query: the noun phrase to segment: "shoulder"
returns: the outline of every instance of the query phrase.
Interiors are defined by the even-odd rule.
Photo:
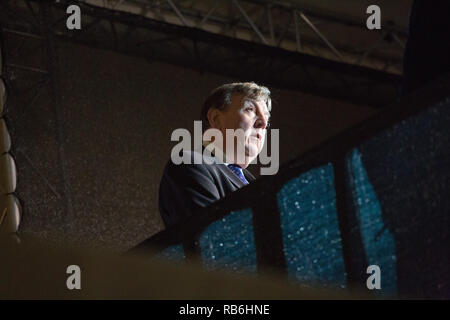
[[[168,161],[165,167],[164,172],[164,176],[168,175],[173,176],[182,176],[205,175],[209,175],[215,164],[215,158],[205,155],[201,151],[191,150],[184,151],[177,157],[171,157]]]

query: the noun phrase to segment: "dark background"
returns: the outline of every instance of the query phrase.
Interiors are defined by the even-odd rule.
[[[170,141],[171,132],[178,127],[193,131],[193,120],[198,120],[202,102],[211,90],[221,84],[239,80],[158,62],[149,62],[144,59],[100,49],[58,41],[56,50],[59,81],[55,84],[58,97],[56,110],[48,90],[43,92],[29,105],[11,95],[8,106],[8,116],[14,152],[17,162],[18,179],[17,194],[23,202],[24,208],[20,231],[50,238],[61,237],[71,242],[103,245],[121,250],[126,249],[163,229],[157,206],[158,187],[163,168],[175,143]],[[272,91],[274,102],[272,128],[280,128],[280,160],[281,164],[319,143],[329,137],[374,113],[375,109],[268,86]],[[18,91],[30,77],[26,71],[11,70],[15,75],[14,90]],[[5,47],[16,47],[17,37],[5,33]]]

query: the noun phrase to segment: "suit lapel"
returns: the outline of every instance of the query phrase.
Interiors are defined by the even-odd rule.
[[[241,188],[245,186],[245,184],[240,180],[238,176],[234,173],[224,164],[217,164],[218,168],[227,176],[236,187]]]
[[[252,175],[254,174],[249,173],[251,172],[246,169],[243,169],[243,171],[244,175],[248,182],[254,181],[256,178]]]
[[[245,186],[245,184],[240,180],[238,176],[231,171],[225,164],[218,164],[218,166],[223,173],[231,180],[233,184],[239,188],[241,188]],[[248,170],[244,169],[243,168],[243,172],[245,177],[249,183],[255,180],[255,178]]]
[[[245,186],[245,184],[240,180],[238,176],[231,171],[225,164],[216,164],[221,171],[227,176],[236,187],[241,188]],[[243,173],[248,182],[255,180],[255,178],[248,170],[244,169],[243,168]],[[202,155],[205,148],[202,144]]]

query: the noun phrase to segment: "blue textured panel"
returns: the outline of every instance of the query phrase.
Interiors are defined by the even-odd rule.
[[[367,181],[356,186],[359,192],[375,195],[379,202],[380,214],[371,212],[368,205],[360,211],[364,244],[369,258],[379,257],[389,270],[382,270],[382,276],[390,277],[392,264],[389,268],[393,248],[386,248],[387,252],[383,253],[374,240],[373,236],[379,232],[381,226],[386,229],[379,236],[386,235],[388,230],[392,235],[395,243],[396,261],[396,276],[390,281],[397,281],[397,291],[400,295],[425,298],[430,297],[450,297],[450,216],[450,104],[448,99],[406,120],[361,144],[358,148],[361,155],[360,159],[352,159],[358,163],[354,169],[364,166],[367,176],[362,179]],[[372,219],[377,216],[373,228],[366,224],[368,216]],[[360,189],[369,182],[372,190],[366,191]]]
[[[395,296],[397,292],[396,284],[397,282],[396,275],[396,256],[394,239],[392,234],[383,222],[380,203],[368,178],[367,173],[362,163],[360,154],[356,149],[348,155],[347,164],[349,171],[349,182],[351,186],[351,196],[352,206],[356,212],[357,219],[360,224],[357,229],[361,230],[361,234],[366,255],[368,265],[376,265],[380,267],[381,275],[381,290],[375,292]]]
[[[185,257],[183,246],[182,244],[178,245],[174,245],[167,248],[161,251],[161,252],[156,255],[156,257],[165,259],[176,260],[176,261],[183,260]]]
[[[312,170],[288,182],[277,195],[282,227],[284,248],[288,272],[291,278],[305,285],[315,284],[324,287],[346,287],[346,276],[336,209],[336,198],[334,186],[333,166],[329,164]]]
[[[200,240],[200,246],[204,265],[208,268],[225,268],[236,271],[256,272],[256,254],[254,241],[252,215],[251,209],[245,209],[245,210],[234,212],[210,225],[201,235]]]

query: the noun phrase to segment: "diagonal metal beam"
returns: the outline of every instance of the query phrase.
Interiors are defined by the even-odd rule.
[[[172,1],[173,0],[166,0],[169,4],[170,6],[176,14],[180,20],[183,24],[184,26],[188,26],[188,24],[181,12],[178,9]]]
[[[252,21],[245,11],[239,4],[237,0],[232,0],[232,2],[238,9],[242,15],[246,20],[254,31],[258,36],[264,44],[269,44],[263,35]]]
[[[151,12],[161,21],[167,22],[166,21],[165,17],[161,14],[161,9],[160,2],[158,1],[153,0],[150,4],[146,3],[144,4],[140,3],[141,5],[141,11],[140,15],[144,17],[146,17],[149,12]]]
[[[405,46],[405,42],[404,42],[393,32],[391,32],[391,34],[395,41],[400,45],[402,49],[405,49],[406,45]]]
[[[125,0],[117,0],[116,3],[111,5],[111,9],[114,9],[120,6]]]
[[[197,25],[198,28],[201,28],[204,23],[206,23],[214,11],[216,10],[220,3],[219,0],[216,0],[215,3],[215,4],[207,13]]]
[[[287,24],[283,30],[280,36],[276,45],[276,47],[280,47],[282,42],[284,39],[287,33],[288,32],[292,22],[292,16],[290,16]]]
[[[336,55],[342,62],[345,60],[341,54],[331,43],[315,26],[301,11],[300,14],[301,17],[312,29],[328,46]]]
[[[264,32],[262,25],[266,23],[266,11],[265,7],[260,7],[260,10],[257,17],[255,17],[254,22],[257,27],[259,26],[263,31]],[[252,37],[252,41],[255,42],[256,34],[254,33]]]

